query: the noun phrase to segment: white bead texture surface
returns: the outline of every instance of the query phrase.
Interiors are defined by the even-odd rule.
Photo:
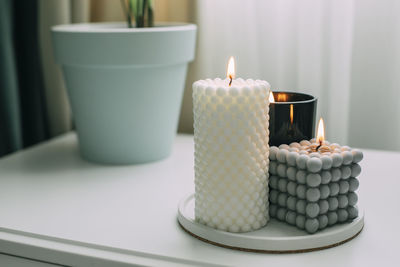
[[[311,144],[308,140],[279,147],[271,146],[269,156],[271,161],[269,167],[270,176],[269,187],[270,216],[293,225],[310,233],[314,233],[327,227],[352,220],[358,216],[357,202],[359,198],[355,192],[358,188],[359,182],[356,177],[360,175],[362,169],[358,163],[362,160],[363,156],[361,151],[344,146],[333,144],[328,148],[329,143],[325,141],[325,152],[317,151],[306,152]],[[300,145],[306,146],[304,149],[298,149]]]
[[[193,85],[195,160],[195,217],[198,222],[217,229],[232,232],[246,232],[259,229],[265,225],[269,219],[268,206],[268,176],[269,154],[268,138],[269,106],[268,97],[270,86],[266,81],[254,80],[244,80],[239,78],[232,81],[232,86],[228,86],[230,80],[210,79],[197,81]]]

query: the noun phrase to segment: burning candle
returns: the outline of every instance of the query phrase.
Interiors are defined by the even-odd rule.
[[[278,146],[281,144],[289,144],[293,142],[298,142],[302,140],[307,140],[312,138],[314,133],[314,125],[317,103],[317,99],[310,95],[300,93],[288,92],[271,92],[269,97],[270,105],[270,112],[269,110],[270,119],[269,123],[270,137],[269,142],[270,146]]]
[[[314,233],[329,226],[350,221],[358,216],[358,210],[357,205],[358,197],[355,192],[360,184],[357,178],[361,172],[361,168],[359,164],[363,157],[362,151],[345,146],[341,146],[336,143],[332,144],[325,140],[324,124],[322,119],[319,120],[316,139],[303,140],[298,143],[294,142],[289,145],[283,144],[278,147],[274,146],[270,147],[270,164],[269,169],[270,175],[270,216],[296,226],[310,233]]]
[[[268,117],[269,104],[268,97],[270,86],[267,81],[235,79],[235,69],[233,57],[228,64],[226,79],[211,79],[196,81],[193,85],[195,160],[195,217],[198,222],[217,229],[232,232],[245,232],[258,229],[264,226],[268,220],[268,155],[269,151],[268,138]]]

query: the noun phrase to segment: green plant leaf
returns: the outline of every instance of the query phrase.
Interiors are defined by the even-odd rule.
[[[121,2],[123,5],[124,11],[126,14],[128,25],[128,27],[132,27],[132,17],[134,18],[136,23],[135,27],[152,27],[154,24],[154,14],[153,10],[154,2],[153,0],[121,0]],[[128,2],[128,7],[126,7],[126,1]]]
[[[127,23],[128,28],[132,28],[132,22],[131,15],[129,7],[126,6],[126,0],[121,0],[121,6],[126,17]]]

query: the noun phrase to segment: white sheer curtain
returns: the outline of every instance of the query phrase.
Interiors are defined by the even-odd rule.
[[[237,58],[237,76],[245,78],[258,78],[268,80],[274,90],[286,90],[306,92],[318,97],[318,115],[325,117],[328,139],[332,141],[359,147],[400,150],[400,101],[398,67],[400,55],[399,39],[400,35],[398,14],[400,10],[400,3],[396,0],[328,0],[324,1],[318,0],[201,0],[197,2],[195,20],[199,27],[197,57],[190,70],[188,85],[196,79],[219,76],[224,77],[228,57],[232,55]],[[190,94],[186,93],[182,112],[187,115],[191,110]],[[183,115],[181,125],[191,125],[190,117]]]

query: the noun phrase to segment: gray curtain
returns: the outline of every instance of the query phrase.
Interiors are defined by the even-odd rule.
[[[0,156],[34,144],[49,138],[49,133],[46,120],[47,116],[46,108],[44,100],[44,86],[40,64],[40,59],[38,33],[38,1],[18,1],[4,0],[0,2],[0,100]]]
[[[15,54],[13,44],[12,25],[13,17],[11,5],[11,1],[6,0],[4,1],[0,1],[0,68],[0,149],[0,156],[20,148],[21,148],[22,144],[20,120],[18,82],[17,80]]]
[[[55,136],[63,133],[71,129],[71,113],[61,70],[60,66],[55,63],[51,35],[50,29],[53,25],[86,22],[89,20],[90,0],[39,0],[39,30],[41,61],[41,65],[44,79],[46,102],[46,108],[48,112],[47,119],[51,136]]]

